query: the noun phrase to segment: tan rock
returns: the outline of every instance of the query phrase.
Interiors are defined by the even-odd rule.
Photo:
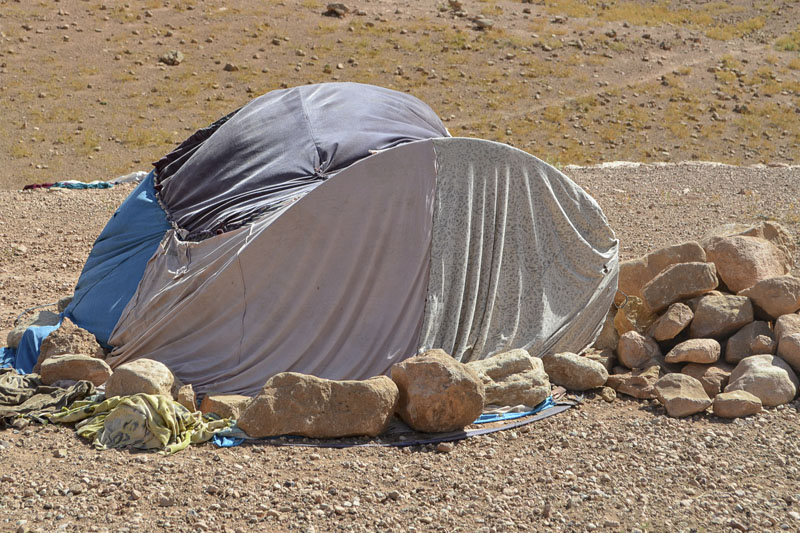
[[[654,385],[661,376],[661,367],[658,365],[654,365],[643,369],[636,369],[629,372],[610,374],[605,384],[618,392],[639,399],[651,399],[655,398]]]
[[[140,393],[162,395],[169,397],[174,397],[173,393],[177,393],[177,390],[173,390],[176,383],[175,377],[166,365],[158,361],[143,358],[123,364],[116,368],[106,384],[106,396],[109,398],[117,396],[126,396]]]
[[[621,335],[617,351],[619,362],[626,367],[631,369],[649,366],[654,362],[660,363],[663,356],[658,345],[651,337],[647,337],[634,331],[631,331]]]
[[[600,388],[600,397],[605,401],[609,403],[613,402],[616,398],[616,391],[610,387],[605,386]]]
[[[727,362],[735,365],[744,358],[752,355],[756,355],[753,350],[753,343],[756,338],[760,336],[766,336],[771,339],[773,338],[773,333],[768,323],[763,321],[753,321],[743,327],[728,339],[726,343],[724,357]]]
[[[752,226],[734,223],[725,225],[715,228],[700,242],[704,249],[711,237],[746,236],[761,238],[770,242],[780,250],[783,254],[787,263],[792,267],[794,266],[794,259],[797,249],[794,238],[784,227],[777,223],[769,221],[765,221]]]
[[[718,284],[715,267],[712,263],[692,262],[694,263],[681,263],[669,266],[644,286],[642,290],[642,298],[647,308],[655,313],[680,300],[691,298],[708,292],[716,288]]]
[[[359,381],[335,381],[292,372],[284,372],[270,378],[258,396],[251,400],[238,419],[238,426],[252,437],[261,437],[283,435],[296,435],[314,438],[333,438],[349,436],[376,436],[382,433],[389,424],[398,400],[398,388],[386,375]]]
[[[800,280],[790,275],[784,275],[760,280],[751,287],[739,292],[739,295],[749,297],[757,307],[764,311],[769,317],[776,319],[782,315],[796,312],[800,307]]]
[[[690,375],[675,373],[665,375],[655,383],[654,388],[657,399],[665,408],[670,416],[677,417],[683,417],[702,412],[712,404],[701,383]]]
[[[762,404],[759,398],[743,390],[736,390],[738,391],[725,392],[718,395],[714,398],[713,407],[713,413],[720,417],[730,419],[751,416],[759,413],[762,409]]]
[[[779,342],[776,354],[789,364],[795,372],[800,372],[800,333],[795,333],[790,335],[784,335]]]
[[[431,350],[394,365],[391,370],[391,377],[400,391],[397,412],[404,422],[417,431],[430,432],[440,432],[451,431],[462,428],[476,420],[483,410],[485,390],[482,381],[476,372],[466,365],[456,361],[442,350]]]
[[[594,351],[589,351],[582,355],[588,358],[599,363],[610,373],[613,368],[617,363],[617,357],[614,351],[610,349],[604,349],[600,352]]]
[[[76,381],[85,380],[92,382],[96,386],[101,385],[107,381],[112,374],[112,370],[106,362],[101,359],[79,354],[66,354],[53,356],[44,361],[40,369],[41,379],[46,386],[61,380],[72,380]]]
[[[780,339],[784,336],[796,333],[800,333],[800,314],[786,314],[788,315],[783,315],[776,320],[774,328],[774,337],[776,341],[780,342]]]
[[[82,354],[94,357],[104,358],[105,354],[102,348],[97,341],[93,334],[77,326],[68,318],[64,318],[60,326],[46,337],[41,344],[39,356],[33,371],[38,374],[42,362],[53,355],[74,354]]]
[[[793,400],[800,384],[794,370],[780,357],[765,354],[763,355],[754,355],[743,359],[735,368],[731,374],[725,392],[744,390],[758,397],[764,406],[775,406],[784,404]]]
[[[21,339],[24,333],[29,327],[36,326],[52,326],[58,324],[60,318],[59,314],[44,310],[33,313],[23,318],[18,325],[7,334],[6,346],[13,349],[18,348]]]
[[[629,296],[641,297],[643,287],[665,269],[673,264],[696,262],[706,262],[706,253],[698,242],[688,242],[657,250],[637,259],[620,263],[619,284],[619,290]]]
[[[177,393],[176,401],[185,407],[191,412],[196,412],[198,408],[196,399],[196,395],[191,384],[186,384],[179,387]]]
[[[761,354],[775,354],[777,349],[777,343],[771,336],[765,335],[757,335],[751,340],[750,347],[750,351],[752,355]]]
[[[523,405],[533,407],[545,400],[550,394],[551,389],[549,379],[545,372],[541,359],[530,356],[526,350],[518,349],[496,355],[486,359],[467,363],[467,366],[475,371],[481,379],[484,386],[484,401],[485,405],[510,406]]]
[[[688,375],[700,381],[707,395],[712,398],[723,391],[728,382],[733,366],[721,362],[714,364],[707,364],[691,363],[687,364],[681,369],[681,373]]]
[[[737,293],[754,285],[759,281],[769,278],[786,274],[791,270],[784,253],[767,240],[755,237],[745,236],[733,236],[729,237],[713,237],[708,240],[705,249],[708,261],[714,263],[721,279],[732,292]]]
[[[567,352],[548,354],[542,356],[545,371],[549,377],[551,382],[573,391],[583,391],[603,386],[608,378],[608,372],[603,365],[586,357]]]
[[[650,328],[649,333],[656,341],[663,341],[673,339],[689,325],[694,317],[694,313],[686,304],[680,303],[673,303],[662,316],[657,319]]]
[[[691,339],[678,344],[665,356],[665,363],[683,363],[681,362],[708,364],[716,362],[720,358],[721,348],[720,343],[714,339]]]
[[[652,324],[657,317],[647,308],[642,300],[635,296],[629,296],[623,303],[621,308],[617,311],[614,317],[614,326],[620,336],[629,331],[635,331],[643,334]]]
[[[614,307],[607,315],[597,339],[595,341],[593,345],[594,348],[600,350],[608,349],[615,350],[619,339],[619,333],[616,328],[614,321],[617,311]]]
[[[747,297],[728,295],[713,296],[709,295],[701,299],[696,308],[694,318],[689,328],[689,335],[693,338],[714,338],[721,339],[737,331],[754,320],[752,303]]]
[[[254,399],[250,397],[242,395],[215,395],[207,394],[203,399],[200,406],[200,411],[206,414],[213,413],[223,418],[228,418],[238,420],[249,404]]]

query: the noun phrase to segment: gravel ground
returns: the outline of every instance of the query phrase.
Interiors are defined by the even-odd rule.
[[[619,399],[609,404],[589,393],[578,408],[522,428],[458,442],[450,453],[439,453],[433,447],[324,449],[253,445],[226,450],[200,445],[170,457],[116,450],[99,452],[78,438],[70,427],[36,427],[0,432],[0,530],[7,531],[374,531],[581,531],[600,530],[623,531],[797,531],[800,527],[800,485],[797,401],[749,419],[730,422],[706,414],[680,420],[668,418],[658,403]],[[569,168],[565,171],[597,198],[620,239],[623,260],[659,247],[699,237],[721,223],[775,219],[796,235],[800,235],[799,167],[741,168],[696,164]],[[0,335],[4,336],[21,310],[69,295],[96,235],[131,187],[100,191],[0,191]]]

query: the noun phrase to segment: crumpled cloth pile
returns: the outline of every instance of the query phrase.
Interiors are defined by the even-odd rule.
[[[75,427],[78,435],[92,442],[99,449],[128,447],[140,449],[158,449],[169,455],[184,449],[191,444],[206,442],[217,432],[230,426],[230,419],[205,420],[200,412],[191,412],[179,403],[165,396],[140,393],[135,395],[109,398],[101,402],[81,401],[74,403],[69,409],[46,416],[50,421],[56,423],[77,423]]]
[[[2,422],[20,415],[40,415],[44,413],[57,411],[70,405],[76,401],[85,399],[95,393],[95,386],[90,381],[80,381],[67,388],[43,385],[39,374],[18,374],[14,369],[6,368],[0,368],[0,428],[4,427]]]

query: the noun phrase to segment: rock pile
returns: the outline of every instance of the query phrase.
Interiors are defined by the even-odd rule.
[[[797,249],[792,238],[779,224],[765,222],[751,228],[734,225],[722,227],[700,242],[689,242],[665,248],[621,264],[617,301],[595,346],[596,351],[614,349],[619,364],[613,368],[607,384],[618,392],[641,399],[657,399],[671,416],[686,416],[701,412],[713,405],[713,413],[726,418],[755,414],[764,406],[775,406],[793,401],[800,386],[796,373],[800,370],[800,280],[791,274]]]

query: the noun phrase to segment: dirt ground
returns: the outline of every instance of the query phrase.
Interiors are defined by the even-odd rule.
[[[465,17],[450,3],[368,1],[347,4],[354,11],[343,18],[322,16],[325,4],[312,0],[278,2],[146,1],[127,4],[81,0],[36,3],[0,0],[0,104],[6,128],[0,139],[0,340],[23,310],[70,294],[94,240],[132,186],[90,191],[53,190],[17,191],[24,184],[70,179],[95,180],[144,169],[195,130],[267,90],[310,82],[357,80],[411,92],[432,105],[454,135],[477,136],[511,143],[561,167],[599,201],[618,237],[623,260],[659,247],[700,237],[722,223],[776,220],[800,237],[800,166],[800,128],[799,47],[792,49],[800,13],[800,2],[549,2],[462,1]],[[800,529],[799,401],[732,423],[705,414],[675,421],[653,402],[619,399],[609,404],[589,392],[580,407],[526,427],[460,442],[447,454],[428,447],[325,449],[253,445],[230,449],[198,446],[172,456],[95,450],[66,427],[31,427],[0,432],[0,531],[595,531],[795,531]],[[745,167],[692,163],[574,167],[618,160],[679,162],[694,159],[727,162]],[[158,61],[169,50],[181,50],[184,60],[174,67]],[[476,15],[494,20],[489,30],[475,30]]]

